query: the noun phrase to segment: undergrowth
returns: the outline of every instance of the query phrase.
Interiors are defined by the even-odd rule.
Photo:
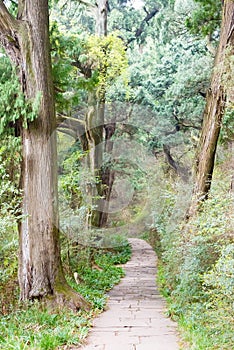
[[[155,219],[152,231],[147,238],[153,242],[159,257],[158,274],[157,280],[163,296],[168,300],[168,315],[178,322],[182,337],[188,345],[189,350],[229,350],[233,347],[234,341],[233,331],[234,327],[234,314],[233,310],[234,300],[234,248],[233,225],[233,194],[229,192],[226,184],[223,180],[223,174],[216,173],[209,199],[205,202],[199,214],[187,223],[182,219],[175,225],[169,224],[174,220],[173,213],[177,211],[176,205],[180,205],[182,198],[178,199],[179,193],[173,190],[168,190],[164,202],[164,210]]]
[[[84,296],[92,305],[91,311],[87,312],[81,311],[75,313],[66,309],[54,311],[48,309],[40,303],[31,303],[21,305],[17,302],[18,290],[15,273],[15,266],[12,270],[12,275],[5,279],[1,289],[2,293],[2,298],[0,326],[0,349],[29,350],[41,350],[68,349],[74,346],[82,343],[83,339],[87,336],[91,323],[92,318],[104,309],[106,302],[106,292],[119,282],[120,278],[124,276],[124,272],[122,268],[116,265],[125,263],[131,257],[131,250],[127,240],[118,238],[121,241],[118,247],[111,249],[111,251],[97,249],[94,253],[95,266],[91,267],[85,259],[85,255],[89,255],[90,248],[80,249],[80,254],[71,254],[71,258],[72,264],[64,267],[67,272],[67,279],[72,288]],[[11,286],[12,282],[15,287],[14,294]],[[76,272],[76,281],[73,273]],[[8,300],[3,295],[8,295]],[[79,260],[83,256],[84,261]],[[10,264],[8,262],[8,273]],[[5,260],[7,255],[6,251]]]

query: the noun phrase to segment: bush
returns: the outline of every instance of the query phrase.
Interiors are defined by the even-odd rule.
[[[226,185],[219,178],[219,182],[214,182],[210,197],[203,205],[202,209],[197,216],[193,218],[188,223],[182,220],[178,220],[178,224],[173,227],[170,222],[173,218],[180,201],[181,195],[172,189],[167,189],[171,195],[167,195],[163,212],[157,217],[154,223],[154,228],[160,241],[156,246],[160,248],[159,255],[160,259],[158,280],[163,295],[167,297],[169,305],[169,314],[176,319],[183,328],[183,335],[191,344],[191,349],[198,350],[231,349],[233,342],[233,323],[234,315],[233,310],[234,300],[233,296],[234,284],[234,247],[232,231],[233,219],[233,200],[232,195],[228,193]]]

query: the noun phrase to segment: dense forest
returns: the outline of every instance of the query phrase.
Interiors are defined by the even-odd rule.
[[[233,237],[234,151],[234,80],[234,2],[230,0],[48,0],[0,0],[0,349],[66,349],[81,342],[87,335],[91,319],[105,308],[106,293],[125,273],[119,265],[130,259],[131,249],[127,241],[128,237],[139,237],[148,241],[156,251],[159,259],[157,280],[162,294],[167,300],[168,315],[178,323],[184,349],[216,349],[229,350],[233,347],[234,243]]]

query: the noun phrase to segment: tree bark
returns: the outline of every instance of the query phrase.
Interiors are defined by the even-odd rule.
[[[99,206],[101,210],[101,214],[99,218],[99,227],[103,227],[107,224],[109,209],[109,204],[111,196],[113,186],[115,179],[115,172],[116,171],[111,168],[111,159],[102,169],[102,175],[101,173],[102,178],[103,194],[103,199],[100,200]],[[105,153],[111,156],[114,144],[114,143],[111,139],[115,132],[116,128],[116,123],[108,123],[110,124],[105,124],[104,128],[105,130]]]
[[[231,92],[227,87],[228,83],[225,79],[225,74],[227,74],[227,64],[234,52],[234,2],[231,0],[224,0],[220,39],[216,55],[212,78],[211,81],[211,85],[206,97],[206,106],[204,111],[202,131],[196,157],[196,176],[192,202],[187,216],[191,216],[195,214],[198,208],[199,203],[207,199],[211,184],[215,160],[216,150],[224,113],[227,99]]]
[[[62,268],[60,255],[59,232],[58,203],[57,177],[56,125],[54,95],[51,70],[49,32],[48,0],[23,0],[19,2],[17,19],[13,18],[0,0],[0,40],[11,59],[18,69],[23,91],[27,100],[40,99],[37,117],[34,121],[27,121],[27,128],[21,128],[23,159],[22,163],[21,184],[23,192],[22,205],[23,220],[19,223],[19,269],[18,273],[20,289],[20,300],[39,299],[49,296],[53,296],[60,302],[66,302],[75,309],[88,306],[84,299],[73,291],[66,283]]]
[[[108,0],[97,0],[96,3],[96,31],[95,29],[96,35],[100,36],[107,35],[107,20],[108,4]]]
[[[94,185],[87,191],[90,198],[89,202],[91,203],[90,214],[90,226],[100,227],[102,221],[101,219],[103,208],[102,209],[100,198],[104,197],[104,185],[102,182],[102,169],[101,169],[103,162],[103,142],[105,111],[105,86],[99,93],[95,90],[89,93],[88,102],[88,110],[86,116],[86,134],[88,142],[89,158],[88,165],[93,179]],[[107,35],[107,24],[108,0],[98,0],[96,3],[96,27],[95,34],[101,37]]]
[[[230,161],[231,165],[230,167],[232,176],[231,175],[230,187],[229,191],[233,196],[234,192],[234,141],[230,140],[228,144],[228,149],[230,157]]]

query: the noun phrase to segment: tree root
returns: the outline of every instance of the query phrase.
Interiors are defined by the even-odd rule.
[[[68,285],[66,284],[61,289],[61,286],[55,290],[53,295],[47,296],[45,302],[46,306],[54,310],[55,309],[60,310],[65,308],[73,311],[76,312],[80,310],[89,311],[91,308],[91,304],[81,295],[75,291]]]

